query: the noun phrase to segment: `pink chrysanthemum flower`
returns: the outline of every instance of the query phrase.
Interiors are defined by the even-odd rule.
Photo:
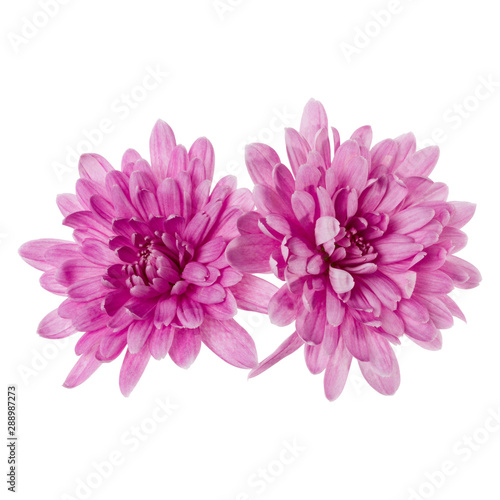
[[[134,150],[128,150],[123,157],[121,171],[114,170],[104,158],[94,154],[82,156],[79,165],[80,178],[76,184],[76,194],[63,194],[58,197],[58,206],[65,217],[63,224],[74,229],[74,242],[47,239],[29,242],[21,247],[20,254],[28,263],[44,272],[40,282],[43,288],[68,298],[41,321],[38,332],[43,337],[56,339],[68,336],[78,331],[85,332],[76,344],[76,353],[81,356],[63,385],[73,387],[83,382],[104,362],[112,361],[127,347],[120,374],[120,390],[128,396],[141,376],[151,356],[160,360],[168,353],[176,364],[188,368],[198,355],[202,342],[228,363],[241,368],[253,368],[257,363],[255,345],[248,333],[233,319],[238,308],[266,313],[269,298],[278,290],[273,285],[244,272],[238,272],[230,268],[225,257],[226,244],[237,234],[236,221],[245,212],[254,208],[251,193],[246,189],[236,189],[236,178],[225,176],[210,193],[214,167],[213,145],[205,138],[198,139],[188,152],[182,145],[177,145],[172,129],[160,120],[154,128],[150,141],[151,165]]]
[[[299,133],[291,128],[286,131],[286,145],[292,172],[282,164],[276,152],[265,144],[254,144],[247,147],[246,159],[249,172],[255,184],[254,199],[258,211],[245,214],[237,221],[241,235],[229,244],[226,253],[229,263],[243,272],[262,273],[271,271],[286,283],[269,303],[269,316],[274,325],[285,326],[295,321],[296,331],[269,357],[252,370],[251,376],[258,375],[305,344],[305,358],[309,370],[315,374],[325,371],[324,384],[327,399],[334,400],[342,393],[353,357],[358,360],[362,373],[370,385],[382,394],[394,394],[400,383],[399,368],[391,344],[398,344],[404,334],[422,347],[433,350],[440,349],[442,342],[441,329],[451,327],[454,316],[464,319],[461,310],[447,294],[455,287],[470,288],[478,285],[481,276],[475,267],[454,255],[466,245],[466,235],[459,229],[473,216],[475,205],[463,202],[447,202],[448,188],[427,178],[438,160],[439,149],[433,146],[416,152],[416,138],[411,134],[382,141],[370,149],[372,132],[369,126],[358,129],[349,140],[341,144],[337,130],[333,129],[334,153],[332,161],[327,118],[324,107],[312,99],[305,108]]]

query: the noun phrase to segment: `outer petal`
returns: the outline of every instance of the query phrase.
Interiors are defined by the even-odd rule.
[[[198,329],[190,330],[192,329],[177,329],[172,343],[169,352],[171,358],[179,367],[188,369],[195,360],[199,353],[201,346],[201,339]]]
[[[250,372],[249,377],[250,378],[254,377],[262,373],[277,363],[282,359],[288,356],[300,348],[304,343],[302,339],[298,335],[295,331],[291,336],[284,341],[276,350],[276,351],[269,356],[261,362]]]
[[[226,250],[226,256],[229,263],[234,267],[242,272],[257,273],[265,273],[271,271],[269,259],[273,251],[279,247],[279,243],[272,239],[262,234],[247,234],[236,238],[229,243]]]
[[[133,354],[127,351],[121,368],[119,380],[120,390],[124,396],[128,397],[137,384],[145,369],[150,359],[150,352],[146,344],[141,351],[135,354]]]
[[[267,314],[269,302],[275,293],[278,292],[278,288],[272,284],[260,278],[248,274],[244,274],[241,280],[235,285],[230,288],[237,302],[238,308],[246,310]]]
[[[200,329],[202,342],[217,355],[230,364],[239,368],[252,368],[258,364],[257,354],[254,342],[250,336],[237,322],[232,319],[224,321],[220,321],[207,318],[204,322]]]

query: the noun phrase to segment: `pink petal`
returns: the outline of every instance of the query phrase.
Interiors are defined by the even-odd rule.
[[[147,344],[140,352],[133,354],[128,351],[126,352],[124,360],[121,367],[119,380],[120,390],[125,397],[128,397],[137,384],[147,365],[151,356]]]
[[[307,141],[295,130],[288,127],[285,131],[285,137],[287,153],[293,173],[297,175],[300,166],[307,163],[307,156],[311,148]]]
[[[45,253],[52,247],[58,245],[67,245],[69,242],[63,240],[49,239],[41,239],[27,242],[20,247],[19,252],[20,256],[30,265],[37,269],[44,271],[50,270],[52,268],[52,264],[48,263],[45,258]]]
[[[239,309],[258,312],[267,314],[269,302],[273,296],[279,290],[276,286],[260,278],[248,274],[244,274],[241,280],[235,285],[230,288],[235,298]]]
[[[306,344],[304,353],[305,355],[306,364],[309,370],[313,374],[318,374],[325,370],[330,357],[322,345],[312,345]]]
[[[441,271],[437,270],[432,272],[421,272],[417,273],[417,278],[415,286],[415,292],[426,294],[446,294],[452,291],[454,287],[452,279],[446,274]]]
[[[149,320],[144,320],[140,321],[134,321],[129,327],[127,335],[127,339],[128,349],[131,354],[137,353],[141,351],[154,329],[153,321]]]
[[[113,167],[102,156],[95,154],[85,154],[80,157],[78,168],[80,177],[90,179],[104,185],[107,173],[113,170]]]
[[[398,146],[394,140],[387,139],[380,142],[373,147],[370,152],[371,158],[371,170],[370,177],[375,178],[392,171],[398,154]]]
[[[167,167],[168,167],[171,153],[176,144],[174,133],[168,124],[161,120],[158,121],[155,125],[151,135],[150,142],[151,165],[153,170],[159,179],[163,179],[166,177],[172,177],[168,174]]]
[[[281,164],[277,164],[274,168],[273,173],[273,180],[275,189],[278,194],[285,202],[289,203],[292,195],[295,189],[295,181],[291,172],[285,165]]]
[[[406,234],[421,228],[433,219],[435,212],[431,207],[410,207],[398,213],[397,213],[390,218],[388,229],[391,231],[403,234]]]
[[[393,364],[393,372],[388,376],[381,376],[376,372],[372,363],[370,362],[359,362],[360,369],[365,379],[375,390],[384,395],[393,395],[399,387],[400,383],[400,376],[399,365],[391,348],[390,351]]]
[[[262,234],[246,234],[232,240],[228,245],[226,251],[226,256],[230,265],[243,272],[256,273],[265,273],[271,270],[269,259],[273,251],[280,246],[278,242]]]
[[[358,129],[352,134],[351,139],[356,141],[361,146],[363,146],[369,149],[370,148],[373,136],[372,128],[369,126],[363,126]]]
[[[393,354],[392,349],[388,341],[384,337],[373,331],[368,328],[366,338],[368,347],[371,369],[377,374],[383,377],[391,375],[394,369],[395,358]]]
[[[327,286],[326,291],[326,315],[328,323],[333,326],[339,326],[342,322],[344,318],[345,310],[344,306],[342,302],[338,297],[336,292],[333,291],[331,287]]]
[[[340,326],[340,333],[344,341],[347,348],[351,354],[359,360],[364,361],[369,361],[369,353],[367,337],[368,336],[367,329],[363,324],[352,318],[351,314],[346,314],[344,320]]]
[[[313,230],[316,207],[314,199],[308,192],[302,191],[295,191],[291,198],[293,211],[297,219],[305,230],[309,232]]]
[[[378,262],[381,264],[386,264],[401,261],[410,258],[414,256],[423,249],[423,245],[415,243],[413,238],[409,236],[393,233],[395,234],[388,234],[374,241],[374,246],[379,255]]]
[[[94,351],[88,353],[81,356],[71,371],[63,384],[64,387],[68,388],[72,388],[77,386],[86,381],[97,369],[102,363],[96,359]]]
[[[396,169],[397,175],[404,177],[417,176],[428,177],[436,165],[439,158],[439,147],[435,146],[429,146],[407,157],[403,163]]]
[[[185,296],[181,296],[179,300],[177,308],[177,316],[180,322],[185,328],[192,329],[199,327],[203,322],[204,318],[204,314],[203,307],[197,302]]]
[[[205,179],[212,180],[214,172],[215,158],[213,146],[209,140],[205,138],[198,138],[193,144],[189,152],[189,159],[199,158],[203,162],[205,169]]]
[[[237,313],[237,305],[236,300],[233,295],[229,288],[226,291],[226,295],[223,301],[217,303],[204,305],[205,317],[210,316],[215,319],[222,320],[227,320],[233,318]]]
[[[59,339],[67,337],[77,331],[73,326],[71,319],[66,319],[59,316],[57,308],[45,316],[40,323],[37,330],[38,334],[45,338],[54,339]]]
[[[209,319],[204,323],[200,329],[202,342],[217,355],[230,364],[239,368],[252,368],[256,366],[258,362],[255,345],[249,334],[234,320],[220,321]]]
[[[219,283],[215,283],[209,286],[203,286],[195,287],[193,291],[188,292],[191,299],[202,304],[214,304],[223,302],[226,296],[226,292],[223,286]]]
[[[306,104],[302,117],[300,127],[300,133],[307,141],[312,148],[314,145],[317,132],[324,128],[328,129],[328,120],[327,115],[323,106],[320,102],[312,99]]]
[[[82,211],[83,209],[75,194],[61,194],[57,196],[56,202],[63,216],[65,217],[74,212]]]
[[[201,345],[201,337],[199,333],[199,329],[176,329],[175,336],[170,347],[169,354],[172,360],[180,367],[186,369],[190,367],[197,357],[200,351]]]
[[[149,349],[151,354],[155,359],[160,360],[164,358],[168,353],[173,341],[175,334],[176,329],[172,327],[162,327],[159,329],[155,329],[149,338]]]
[[[459,229],[469,222],[475,213],[476,207],[475,203],[463,202],[449,202],[449,204],[453,209],[449,223],[449,225]]]
[[[249,378],[252,378],[262,373],[277,363],[282,359],[288,356],[300,348],[304,343],[295,331],[291,336],[286,339],[272,354],[258,364],[249,374]]]
[[[334,267],[330,267],[329,276],[330,282],[334,291],[339,294],[349,292],[354,286],[354,280],[350,273],[340,269]]]
[[[276,164],[280,164],[280,159],[277,153],[270,147],[264,144],[256,143],[247,146],[245,152],[245,160],[249,174],[255,185],[264,185],[274,188],[273,177],[273,170]]]
[[[296,314],[296,298],[290,291],[287,285],[283,285],[279,290],[270,300],[268,308],[268,312],[271,323],[272,323],[278,326],[286,326],[290,324],[295,320]]]
[[[302,307],[298,312],[296,322],[297,333],[306,343],[316,345],[320,344],[323,340],[325,332],[326,320],[326,308],[324,304],[319,304],[317,308],[309,312],[306,308]]]
[[[328,216],[323,216],[316,219],[315,230],[315,235],[316,243],[318,246],[323,244],[333,239],[339,233],[340,227],[339,223],[334,217]]]
[[[345,347],[343,338],[341,337],[334,353],[330,358],[326,368],[324,379],[324,388],[326,397],[331,401],[336,400],[342,392],[345,386],[352,360],[352,356]]]

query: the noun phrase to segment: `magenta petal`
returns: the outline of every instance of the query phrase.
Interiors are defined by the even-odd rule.
[[[427,177],[433,170],[439,158],[439,148],[436,146],[429,146],[407,157],[405,161],[396,169],[397,174],[402,177],[417,176]]]
[[[331,287],[327,286],[326,291],[326,310],[327,320],[330,325],[335,326],[339,326],[342,322],[344,318],[345,310],[344,304],[342,302],[338,297],[337,293]]]
[[[218,303],[204,305],[205,314],[205,318],[209,316],[215,319],[222,320],[227,320],[233,318],[237,313],[237,306],[236,299],[228,287],[226,293],[224,300]]]
[[[389,230],[402,234],[406,234],[421,228],[431,221],[435,214],[435,211],[429,207],[410,207],[392,216],[389,223]]]
[[[213,146],[209,140],[205,138],[198,138],[193,144],[189,152],[189,159],[192,160],[195,158],[199,158],[203,162],[205,169],[205,179],[212,180],[214,172],[215,158]]]
[[[89,278],[89,279],[78,282],[72,285],[68,289],[68,296],[75,300],[89,301],[99,297],[102,297],[108,293],[109,293],[109,289],[105,288],[99,278]]]
[[[370,358],[367,337],[368,336],[367,329],[363,324],[352,318],[351,314],[346,314],[343,322],[340,326],[340,332],[347,348],[351,354],[359,360],[364,361],[368,361]]]
[[[54,339],[59,339],[67,337],[77,331],[73,326],[71,319],[66,319],[59,316],[57,308],[44,317],[40,323],[37,330],[38,334],[45,338]]]
[[[340,227],[339,223],[334,217],[328,216],[323,216],[316,219],[315,230],[315,239],[318,246],[323,244],[333,239],[339,233]]]
[[[80,158],[78,167],[80,176],[97,182],[101,184],[105,184],[106,174],[114,169],[112,167],[102,156],[95,154],[83,154]]]
[[[140,321],[134,321],[129,327],[127,337],[128,351],[133,354],[140,352],[154,329],[153,321],[149,320],[144,320]]]
[[[41,239],[39,240],[29,241],[21,246],[19,250],[20,256],[29,264],[37,269],[44,271],[51,269],[52,265],[47,262],[45,258],[45,254],[51,247],[59,245],[67,245],[69,242],[63,240],[49,239]]]
[[[276,152],[270,147],[264,144],[256,143],[247,146],[245,152],[245,160],[249,174],[255,185],[266,185],[270,187],[274,187],[273,178],[273,170],[276,164],[280,164],[280,159]]]
[[[306,231],[311,231],[314,227],[314,221],[316,206],[314,199],[308,192],[302,191],[295,191],[291,198],[293,211],[297,219]]]
[[[207,319],[200,329],[202,342],[217,355],[230,364],[239,368],[252,368],[258,364],[256,348],[253,340],[247,332],[234,320],[220,321],[211,319]]]
[[[284,358],[290,355],[304,345],[304,342],[295,331],[291,336],[286,339],[272,354],[258,364],[249,374],[249,378],[252,378],[262,373],[273,366]]]
[[[174,338],[170,347],[169,354],[172,360],[180,367],[186,369],[190,367],[197,357],[200,351],[201,345],[201,338],[198,329],[176,329]]]
[[[395,359],[392,353],[392,349],[388,341],[381,335],[367,328],[367,333],[366,338],[368,347],[371,366],[374,372],[381,376],[389,376],[393,372]]]
[[[372,128],[369,126],[363,126],[358,129],[352,134],[351,139],[356,141],[360,146],[363,146],[369,149],[371,145],[373,134]]]
[[[463,202],[450,202],[449,204],[452,208],[451,219],[450,217],[449,225],[459,229],[469,222],[475,213],[476,207],[475,203]]]
[[[219,258],[222,253],[226,248],[226,244],[222,237],[218,237],[201,246],[198,250],[196,256],[196,261],[200,263],[207,263],[212,262]]]
[[[101,364],[101,362],[96,359],[95,355],[95,351],[82,355],[69,374],[64,382],[63,386],[67,388],[72,388],[77,386],[84,382],[98,369]]]
[[[300,133],[307,141],[312,148],[314,146],[316,134],[322,129],[328,129],[328,119],[323,105],[318,101],[312,99],[306,104],[300,126]]]
[[[291,293],[287,285],[283,285],[279,290],[270,300],[268,310],[270,322],[278,326],[286,326],[292,323],[296,317],[296,300],[294,294]]]
[[[151,356],[147,344],[140,352],[133,354],[128,351],[126,352],[124,360],[121,367],[119,380],[120,390],[124,396],[128,397],[137,384],[147,365]]]
[[[452,291],[454,287],[452,279],[446,274],[441,271],[437,270],[432,272],[421,272],[417,273],[417,278],[415,286],[415,292],[426,294],[431,294],[435,293],[440,294],[446,294]]]
[[[226,256],[230,265],[243,272],[256,273],[262,273],[269,272],[271,269],[269,260],[272,253],[276,248],[279,248],[279,243],[272,239],[262,234],[246,234],[232,240],[228,245],[226,249]]]
[[[312,345],[306,344],[304,353],[305,355],[306,364],[309,370],[313,374],[318,374],[325,370],[330,357],[322,345]]]
[[[324,379],[324,388],[326,397],[331,401],[336,400],[342,392],[345,386],[352,360],[352,356],[349,351],[345,348],[343,338],[341,337],[333,355],[331,356],[326,368]]]
[[[164,358],[168,353],[173,341],[175,334],[175,328],[171,327],[162,327],[159,329],[155,329],[149,338],[149,349],[152,355],[155,359],[160,360]]]
[[[185,296],[181,296],[179,300],[177,308],[177,316],[180,322],[185,328],[192,329],[199,327],[203,322],[204,318],[204,314],[203,307],[197,302]]]
[[[121,353],[126,346],[127,342],[127,336],[126,331],[121,333],[117,333],[109,334],[105,336],[101,340],[99,345],[99,349],[96,354],[96,357],[98,360],[108,362],[117,358]]]
[[[296,323],[297,333],[306,343],[316,345],[320,344],[323,340],[325,332],[326,322],[326,308],[324,304],[319,304],[316,309],[313,309],[310,313],[304,306],[298,313]]]
[[[46,290],[57,295],[61,295],[66,296],[67,292],[67,287],[61,284],[55,279],[56,269],[51,269],[51,270],[44,272],[39,281],[41,286]]]
[[[375,369],[373,363],[369,362],[358,362],[362,373],[367,382],[376,390],[383,395],[393,395],[399,387],[400,383],[400,374],[398,362],[391,348],[388,352],[389,352],[392,361],[393,369],[389,376],[381,376]]]
[[[296,130],[289,128],[285,129],[285,137],[287,153],[293,173],[297,175],[299,167],[307,162],[307,155],[311,149],[310,145],[308,143]]]
[[[162,325],[168,326],[176,316],[177,306],[177,295],[166,297],[162,297],[158,302],[155,311],[154,322],[157,329],[161,329]]]
[[[423,245],[414,242],[414,239],[407,235],[397,234],[389,234],[378,239],[374,243],[376,249],[379,254],[379,262],[382,264],[386,264],[404,260],[414,256],[423,249]]]
[[[161,120],[158,120],[151,134],[150,143],[151,165],[153,170],[159,178],[164,178],[168,176],[167,168],[169,163],[171,153],[176,144],[174,133],[168,124]]]
[[[58,195],[56,201],[59,208],[63,216],[66,217],[70,214],[74,212],[82,211],[83,208],[77,198],[76,195],[67,193]]]
[[[354,286],[354,280],[350,273],[338,268],[330,267],[329,273],[329,277],[330,281],[332,287],[335,292],[340,294],[345,293],[351,290]]]
[[[235,297],[238,308],[246,310],[267,314],[269,302],[275,293],[278,292],[278,288],[274,285],[260,278],[248,274],[244,274],[241,280],[235,285],[231,287],[231,291]]]

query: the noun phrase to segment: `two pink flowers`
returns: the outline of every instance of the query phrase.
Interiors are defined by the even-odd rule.
[[[405,335],[425,349],[436,350],[442,346],[441,330],[453,326],[453,316],[465,319],[458,305],[447,295],[455,288],[471,288],[480,284],[480,274],[473,265],[454,255],[465,246],[467,238],[461,229],[473,216],[475,207],[472,203],[447,201],[448,186],[428,179],[440,155],[437,146],[417,151],[413,133],[382,141],[372,147],[372,128],[363,126],[342,144],[337,129],[329,128],[324,106],[312,99],[306,106],[299,131],[287,129],[286,142],[290,170],[268,145],[254,144],[247,146],[246,163],[255,186],[252,194],[247,188],[237,189],[235,177],[225,176],[212,188],[215,164],[213,147],[207,139],[198,139],[189,150],[177,144],[172,129],[160,120],[154,128],[150,142],[151,163],[131,149],[124,154],[120,171],[115,169],[103,158],[95,154],[81,156],[76,193],[59,195],[57,202],[64,217],[63,224],[73,229],[73,242],[49,239],[28,242],[19,249],[24,260],[42,272],[41,286],[66,299],[40,322],[38,334],[54,340],[83,331],[75,349],[80,358],[64,383],[67,388],[81,384],[103,363],[112,361],[125,351],[119,381],[123,395],[131,394],[151,358],[162,359],[168,355],[179,367],[188,368],[195,360],[203,344],[234,367],[251,369],[250,376],[256,376],[303,346],[308,369],[315,374],[324,373],[325,395],[333,401],[344,389],[351,363],[356,359],[367,382],[381,394],[394,394],[400,383],[399,365],[392,349]],[[283,326],[295,323],[295,331],[273,354],[259,363],[253,338],[234,320],[238,308],[268,314],[272,324]],[[279,289],[254,273],[272,273],[284,283]]]

